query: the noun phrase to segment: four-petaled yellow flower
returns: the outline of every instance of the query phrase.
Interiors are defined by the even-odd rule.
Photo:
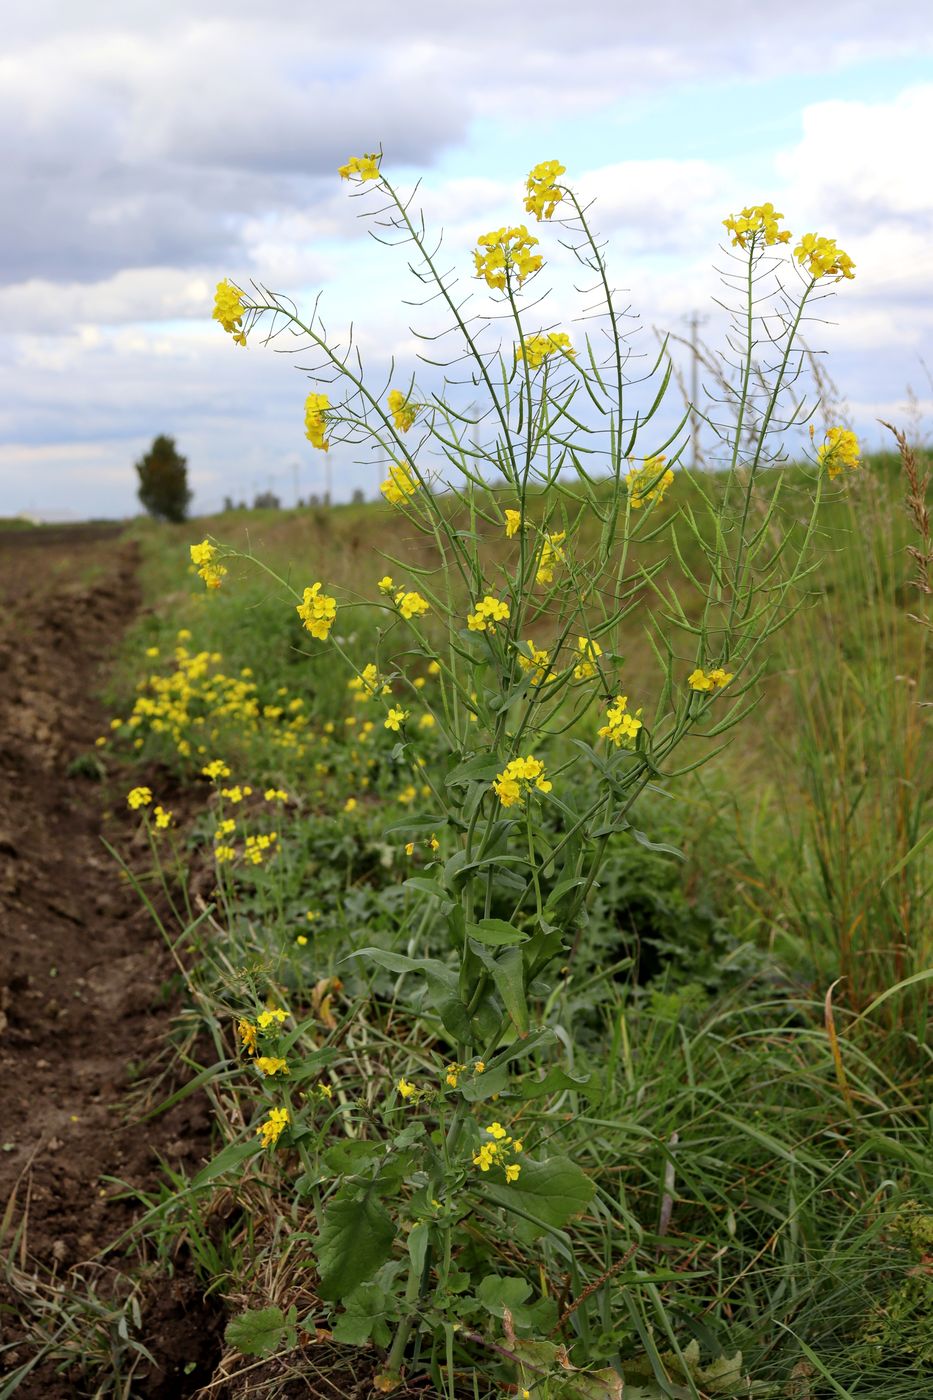
[[[323,414],[330,406],[328,397],[323,394],[312,392],[307,395],[305,406],[305,431],[306,437],[318,450],[328,451],[329,443],[325,436],[326,426]]]
[[[849,255],[837,247],[835,240],[814,234],[804,234],[794,251],[794,256],[815,280],[828,276],[834,276],[837,281],[843,278],[853,279],[855,274],[855,265]]]
[[[203,766],[201,771],[203,775],[213,780],[217,780],[230,777],[230,770],[226,763],[221,759],[216,759]]]
[[[513,538],[523,524],[521,512],[514,509],[508,508],[504,511],[506,524],[505,528],[506,538]]]
[[[275,1144],[290,1121],[288,1110],[284,1108],[271,1108],[267,1119],[256,1128],[256,1135],[261,1136],[261,1143],[264,1148]]]
[[[358,176],[360,183],[380,178],[379,162],[382,158],[379,154],[373,153],[360,156],[353,156],[349,158],[346,164],[338,168],[338,172],[341,178],[349,180],[352,176]]]
[[[639,717],[641,713],[640,708],[634,715],[627,712],[627,696],[619,695],[607,711],[606,724],[599,728],[598,733],[600,737],[605,737],[618,747],[634,749],[638,732],[643,726]]]
[[[405,1100],[411,1098],[417,1091],[416,1086],[412,1083],[408,1081],[403,1077],[397,1083],[397,1090],[400,1096]]]
[[[840,426],[829,428],[825,436],[825,441],[818,449],[818,459],[826,468],[829,476],[832,480],[839,475],[844,467],[853,470],[860,468],[860,445],[855,433]]]
[[[552,791],[552,783],[545,777],[545,764],[540,760],[530,755],[524,758],[520,757],[510,761],[502,772],[498,774],[492,786],[502,806],[507,807],[515,805],[522,806],[527,794],[534,789],[546,793]]]
[[[419,488],[419,483],[409,463],[393,463],[389,468],[389,477],[380,485],[380,491],[390,504],[397,505],[404,503],[407,499],[415,494]]]
[[[566,561],[561,545],[565,538],[565,531],[545,534],[536,574],[536,584],[541,585],[548,585],[553,583],[555,562],[565,563]]]
[[[402,617],[408,620],[429,612],[429,604],[417,591],[407,591],[403,589],[397,593],[394,600]]]
[[[171,811],[164,809],[161,805],[157,805],[154,809],[154,814],[155,824],[157,829],[166,829],[170,826],[173,819],[173,814]]]
[[[624,481],[628,492],[632,509],[640,509],[645,505],[656,500],[660,502],[675,479],[671,469],[665,469],[666,458],[662,455],[646,458],[642,466],[638,467],[632,466]]]
[[[264,1030],[275,1024],[283,1024],[288,1015],[287,1011],[279,1007],[274,1007],[263,1010],[257,1017],[257,1023],[260,1028]]]
[[[526,186],[527,193],[524,203],[526,212],[533,214],[539,220],[551,218],[556,206],[563,198],[562,190],[555,184],[559,176],[565,173],[566,167],[555,159],[541,162],[534,166],[527,177]]]
[[[384,725],[385,728],[396,732],[400,731],[403,724],[409,717],[409,712],[399,707],[391,707],[388,712]]]
[[[594,677],[597,672],[596,662],[602,654],[602,647],[594,640],[580,635],[577,642],[577,650],[581,658],[574,668],[574,677],[578,680],[584,680]]]
[[[387,595],[393,593],[395,586],[391,576],[386,575],[378,581],[377,586],[380,592]]]
[[[757,246],[769,246],[779,243],[788,243],[792,235],[789,230],[778,231],[778,222],[784,217],[782,213],[775,211],[772,203],[768,202],[760,206],[752,206],[744,208],[739,217],[731,216],[723,221],[724,227],[733,235],[732,244],[747,250],[750,241]]]
[[[513,1158],[523,1152],[523,1142],[511,1137],[499,1122],[495,1122],[482,1129],[490,1140],[482,1143],[472,1159],[473,1163],[484,1173],[489,1171],[492,1166],[498,1165],[503,1167],[507,1183],[511,1183],[518,1179],[522,1167]]]
[[[522,341],[515,349],[515,359],[522,358],[526,360],[530,368],[538,368],[549,356],[562,354],[573,357],[577,354],[573,348],[569,336],[561,331],[545,334],[525,336]]]
[[[538,239],[529,233],[527,227],[523,224],[511,228],[503,227],[480,236],[474,258],[477,277],[483,277],[490,288],[504,290],[511,275],[519,285],[543,264],[542,256],[531,252],[532,247],[538,244]]]
[[[550,665],[550,655],[547,650],[537,648],[532,640],[528,639],[525,644],[530,654],[518,650],[518,659],[521,669],[527,672],[531,672],[531,684],[537,686],[555,679],[555,673],[549,669]]]
[[[242,320],[245,310],[240,289],[226,279],[217,284],[215,295],[215,302],[212,318],[218,320],[225,331],[231,334],[235,342],[243,346],[247,343],[245,334],[242,329]]]
[[[467,622],[469,630],[482,632],[486,631],[492,634],[496,632],[496,622],[509,620],[510,614],[509,603],[487,594],[484,598],[474,604],[474,611],[467,616]]]
[[[287,1075],[289,1071],[287,1063],[285,1059],[280,1057],[261,1056],[254,1061],[264,1075],[272,1077],[277,1073],[281,1073]]]
[[[258,1046],[257,1039],[257,1029],[248,1019],[244,1018],[239,1021],[237,1029],[240,1038],[247,1053],[251,1055],[256,1055]]]
[[[127,796],[127,805],[135,811],[152,803],[152,793],[150,788],[146,786],[139,786],[130,790]]]
[[[336,616],[336,599],[321,592],[322,584],[316,581],[311,587],[306,587],[304,591],[303,602],[295,607],[306,629],[312,636],[320,640],[326,640]]]
[[[400,432],[407,432],[414,425],[419,409],[419,405],[411,404],[403,393],[399,390],[390,390],[388,397],[388,406],[393,418],[395,426]]]
[[[228,572],[225,566],[217,562],[218,549],[205,538],[201,543],[190,546],[190,555],[192,562],[197,568],[198,575],[209,589],[215,589],[220,587],[223,578]]]
[[[722,668],[716,668],[707,672],[703,669],[698,667],[688,676],[688,684],[694,691],[702,693],[711,691],[716,687],[723,688],[734,678],[732,673],[728,673]]]

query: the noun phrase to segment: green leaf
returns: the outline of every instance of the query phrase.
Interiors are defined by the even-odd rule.
[[[516,1182],[510,1184],[485,1181],[482,1187],[484,1193],[506,1209],[517,1206],[545,1225],[557,1228],[562,1227],[586,1208],[594,1193],[594,1184],[575,1163],[565,1157],[554,1157],[543,1161],[523,1160],[521,1174]]]
[[[521,1083],[520,1092],[522,1099],[533,1099],[565,1090],[580,1090],[589,1083],[591,1075],[573,1076],[558,1066],[553,1066],[541,1080],[526,1079]]]
[[[497,990],[520,1035],[527,1033],[529,1026],[529,1017],[524,984],[524,962],[521,948],[508,947],[495,957],[479,944],[475,943],[471,945],[491,974]]]
[[[377,948],[370,947],[350,953],[343,961],[359,958],[364,958],[378,966],[390,971],[401,973],[411,972],[420,973],[426,978],[436,994],[449,995],[456,992],[457,977],[453,969],[434,959],[424,958],[414,958]]]
[[[439,882],[426,877],[414,876],[403,881],[403,888],[416,891],[429,896],[445,899],[449,898],[447,892]]]
[[[526,942],[528,935],[519,931],[506,921],[493,918],[487,918],[475,923],[467,923],[466,928],[467,935],[488,947],[495,947],[515,945]]]
[[[225,1341],[244,1355],[265,1358],[282,1349],[292,1349],[297,1343],[297,1309],[293,1306],[286,1315],[277,1305],[262,1309],[247,1311],[230,1320],[225,1330]]]
[[[369,1195],[359,1199],[338,1194],[324,1210],[317,1249],[317,1267],[320,1278],[319,1295],[325,1301],[342,1300],[362,1283],[369,1281],[390,1255],[395,1234],[395,1226],[390,1216],[377,1199]]]
[[[492,781],[503,766],[500,760],[487,754],[480,754],[460,764],[449,773],[445,781],[447,786],[456,786],[465,784],[471,781]]]
[[[531,1286],[526,1280],[492,1274],[483,1278],[476,1290],[476,1297],[491,1314],[501,1318],[506,1307],[514,1315],[517,1309],[525,1302],[531,1291]]]
[[[262,1150],[257,1138],[246,1142],[238,1142],[229,1144],[200,1171],[191,1184],[192,1189],[196,1190],[223,1173],[243,1163],[247,1158],[257,1155]]]

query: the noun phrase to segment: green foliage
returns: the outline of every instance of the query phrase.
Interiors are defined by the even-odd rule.
[[[174,438],[159,434],[154,440],[151,447],[135,464],[138,481],[138,496],[147,513],[159,521],[180,522],[186,518],[191,495],[187,482],[187,459],[178,453]]]
[[[267,1357],[282,1349],[289,1349],[295,1346],[297,1338],[297,1308],[291,1307],[286,1314],[277,1305],[261,1309],[249,1310],[230,1320],[225,1329],[225,1342],[247,1356]]]

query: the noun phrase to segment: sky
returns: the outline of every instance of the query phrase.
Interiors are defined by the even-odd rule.
[[[420,326],[404,252],[377,243],[336,170],[349,156],[382,148],[386,173],[403,190],[416,184],[428,227],[444,231],[444,254],[463,294],[480,298],[469,255],[479,232],[521,219],[524,177],[535,162],[556,157],[593,206],[615,284],[642,321],[645,345],[660,331],[684,335],[689,314],[707,315],[703,330],[716,348],[723,217],[771,199],[793,231],[833,236],[856,262],[856,280],[842,284],[806,333],[839,387],[849,419],[870,446],[883,441],[877,418],[933,428],[933,29],[926,0],[827,0],[752,6],[737,0],[539,1],[533,6],[346,0],[340,5],[190,1],[34,0],[7,18],[0,64],[0,128],[9,134],[0,182],[0,517],[31,511],[46,518],[121,517],[138,511],[133,464],[158,433],[171,434],[187,459],[196,512],[272,489],[288,504],[331,486],[336,499],[376,491],[376,468],[345,448],[321,455],[304,438],[303,403],[313,384],[290,359],[254,341],[243,351],[211,319],[215,283],[257,278],[309,310],[317,296],[329,332],[351,325],[373,383],[382,383],[394,355],[400,382],[419,372],[412,324]],[[559,229],[538,230],[558,276],[553,307],[574,335],[573,308],[559,285]]]

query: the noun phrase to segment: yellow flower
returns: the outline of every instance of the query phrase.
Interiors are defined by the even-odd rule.
[[[543,264],[543,257],[530,251],[538,243],[539,239],[529,234],[526,226],[522,224],[511,228],[503,227],[480,236],[474,258],[477,276],[483,277],[490,288],[504,290],[511,273],[519,285],[532,273],[538,270]]]
[[[428,842],[428,845],[432,852],[439,850],[440,843],[435,834],[432,833],[432,835]]]
[[[556,205],[564,199],[562,192],[556,184],[558,177],[565,173],[566,168],[556,160],[542,161],[534,166],[527,177],[526,186],[527,193],[524,203],[526,212],[535,215],[538,220],[551,219]]]
[[[480,1074],[485,1072],[485,1062],[481,1060],[477,1060],[474,1065],[474,1072]]]
[[[568,335],[562,332],[554,332],[546,334],[526,336],[515,349],[515,359],[522,358],[526,360],[530,368],[538,368],[548,356],[563,353],[574,358],[576,354]]]
[[[326,640],[336,616],[336,599],[321,593],[322,583],[316,582],[310,587],[306,587],[304,591],[303,602],[295,607],[306,629],[312,636],[320,640]]]
[[[497,1144],[493,1143],[487,1143],[482,1145],[472,1159],[473,1163],[479,1167],[483,1172],[487,1172],[494,1163],[498,1152]]]
[[[381,159],[381,155],[374,153],[357,157],[353,156],[349,158],[346,164],[337,169],[341,179],[349,180],[352,176],[357,176],[360,183],[380,178],[379,163]]]
[[[251,1055],[255,1055],[257,1050],[257,1033],[256,1028],[249,1020],[244,1018],[239,1021],[237,1029],[240,1038],[246,1051]]]
[[[219,864],[230,863],[236,858],[236,849],[227,845],[217,845],[214,850],[215,861]]]
[[[225,762],[219,758],[211,761],[202,768],[202,775],[214,780],[230,777],[230,770]]]
[[[449,1087],[456,1089],[458,1085],[459,1076],[465,1069],[465,1065],[457,1063],[452,1063],[447,1066],[445,1072],[445,1080]]]
[[[321,1097],[331,1101],[333,1097],[333,1087],[329,1084],[324,1082],[320,1082],[317,1086],[317,1090]]]
[[[510,616],[510,607],[504,600],[497,599],[487,594],[484,598],[474,604],[474,611],[467,616],[467,622],[469,630],[482,632],[487,631],[492,634],[497,631],[495,623],[508,620]]]
[[[268,788],[263,795],[266,802],[280,801],[285,802],[289,801],[289,796],[287,792],[281,789]]]
[[[832,480],[839,475],[844,467],[854,471],[860,467],[860,444],[855,433],[840,426],[829,428],[825,436],[826,440],[818,449],[818,461],[826,467],[829,476]]]
[[[279,1007],[272,1007],[265,1010],[257,1016],[257,1023],[260,1028],[265,1030],[276,1023],[280,1025],[284,1023],[288,1015],[287,1011]]]
[[[507,1132],[498,1121],[495,1121],[487,1126],[484,1130],[488,1135],[497,1140],[504,1140],[507,1136]]]
[[[299,934],[296,938],[297,945],[303,947],[307,945],[308,941],[307,936],[303,934]]]
[[[734,678],[733,673],[729,673],[720,667],[707,672],[700,668],[696,668],[688,678],[688,683],[695,692],[710,692],[716,687],[723,688]]]
[[[733,235],[732,244],[747,250],[750,241],[760,246],[769,246],[779,243],[788,243],[792,235],[788,230],[778,232],[778,221],[784,218],[782,213],[775,211],[771,202],[758,206],[746,207],[738,218],[731,216],[723,221],[724,227]]]
[[[432,676],[436,676],[440,674],[441,669],[440,665],[436,660],[432,660],[428,666],[428,674]]]
[[[330,443],[324,437],[326,427],[323,414],[330,406],[327,395],[312,392],[307,395],[305,406],[305,424],[306,436],[313,446],[326,452]]]
[[[827,276],[834,276],[837,281],[842,278],[853,279],[855,266],[848,254],[837,248],[835,240],[814,234],[804,234],[794,251],[794,256],[815,280]]]
[[[627,696],[619,695],[607,711],[607,723],[598,729],[599,736],[607,738],[618,747],[629,749],[634,748],[638,732],[643,726],[640,719],[641,709],[634,715],[627,712]]]
[[[646,458],[641,467],[632,467],[624,480],[630,498],[632,509],[639,509],[646,504],[655,500],[660,502],[674,480],[674,475],[671,469],[663,469],[666,459],[663,455]]]
[[[152,801],[152,793],[150,788],[145,786],[141,786],[131,789],[127,796],[127,804],[133,811],[149,805]]]
[[[574,668],[574,677],[578,680],[584,680],[594,677],[597,672],[596,660],[602,655],[602,649],[596,640],[578,636],[577,650],[580,656],[580,660]]]
[[[236,805],[252,794],[252,789],[247,785],[241,786],[237,784],[229,788],[221,788],[220,795],[233,804]],[[230,823],[230,829],[233,830],[233,823]]]
[[[565,537],[565,532],[558,532],[545,535],[536,574],[536,583],[540,585],[547,585],[553,583],[555,562],[566,563],[565,556],[563,551],[560,547]]]
[[[242,329],[242,320],[245,310],[240,289],[225,279],[217,284],[215,295],[215,302],[212,318],[218,320],[225,331],[231,334],[236,342],[242,346],[246,346],[246,337]]]
[[[492,784],[502,806],[523,805],[526,795],[534,789],[546,793],[552,791],[552,784],[545,776],[545,767],[542,761],[530,755],[525,758],[517,758],[509,762]]]
[[[200,544],[190,545],[190,555],[192,562],[197,568],[197,572],[208,589],[216,589],[220,587],[223,578],[228,572],[225,566],[216,562],[218,551],[206,538]]]
[[[414,851],[414,842],[408,842],[405,846],[405,852],[409,857],[413,855]]]
[[[283,1108],[272,1108],[269,1112],[268,1118],[256,1128],[256,1135],[261,1136],[261,1141],[264,1148],[275,1144],[290,1120],[288,1110]]]
[[[390,504],[397,505],[404,503],[407,499],[416,493],[419,488],[419,483],[409,463],[393,463],[389,469],[389,477],[380,485],[380,491]]]
[[[387,575],[377,582],[377,586],[380,592],[387,595],[393,593],[395,586],[392,577]]]
[[[506,526],[505,531],[507,538],[512,538],[522,526],[522,519],[521,512],[513,509],[505,509]]]
[[[388,712],[384,725],[385,728],[396,732],[400,731],[403,723],[408,719],[409,713],[400,707],[391,707]]]
[[[525,654],[522,650],[518,650],[518,659],[521,669],[527,672],[531,672],[531,683],[536,686],[555,679],[555,674],[550,669],[550,655],[547,650],[537,648],[532,640],[528,639],[525,644],[529,654]]]
[[[429,604],[417,591],[409,591],[401,590],[396,595],[394,601],[404,619],[409,620],[415,617],[423,615],[429,611]]]
[[[400,390],[391,390],[388,396],[388,406],[397,429],[402,432],[409,431],[416,419],[420,407],[409,403],[405,395]]]
[[[511,1183],[518,1179],[521,1171],[521,1165],[517,1163],[511,1163],[505,1166],[505,1173],[506,1181]]]
[[[155,824],[157,829],[167,829],[171,824],[173,817],[172,812],[165,809],[158,804],[154,809]]]
[[[354,811],[358,805],[357,799],[349,796],[344,804],[343,810],[348,813]]]
[[[285,1058],[277,1057],[262,1056],[257,1058],[255,1062],[265,1076],[273,1076],[277,1073],[281,1073],[286,1075],[290,1072]]]
[[[400,1078],[396,1086],[399,1095],[405,1100],[411,1098],[417,1091],[416,1086],[403,1078]]]
[[[145,654],[147,658],[157,658],[159,655],[159,648],[153,646],[145,649]]]

